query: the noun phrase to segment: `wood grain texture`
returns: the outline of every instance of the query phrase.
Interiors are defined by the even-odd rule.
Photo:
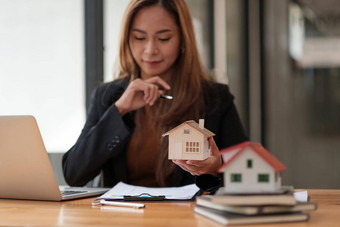
[[[212,226],[222,226],[218,224],[194,213],[193,208],[196,202],[168,202],[146,203],[145,209],[139,209],[122,207],[100,206],[92,206],[91,203],[95,198],[82,199],[64,202],[51,202],[37,201],[15,200],[0,199],[0,226],[165,226],[182,226],[186,227],[195,226],[203,227]],[[340,220],[340,190],[308,190],[311,201],[317,203],[318,210],[310,212],[310,221],[298,223],[269,224],[263,225],[267,227],[274,226],[339,226]],[[256,225],[257,227],[262,225]]]

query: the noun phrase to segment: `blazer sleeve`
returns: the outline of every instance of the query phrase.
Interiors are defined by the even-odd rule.
[[[222,84],[215,84],[211,89],[210,87],[208,94],[205,96],[209,97],[206,102],[207,104],[206,125],[208,129],[215,133],[214,139],[219,149],[222,149],[248,140],[248,136],[246,134],[234,102],[234,96],[230,93],[228,85]]]
[[[207,95],[206,95],[209,99],[206,100],[208,113],[206,116],[207,128],[216,134],[214,139],[219,149],[222,149],[248,140],[248,137],[245,132],[238,113],[236,107],[234,103],[234,96],[230,92],[228,86],[223,84],[214,84],[213,89],[209,89]],[[223,182],[222,173],[219,178],[214,176],[205,174],[206,175],[197,176],[196,181],[197,186],[202,190],[214,193],[219,187],[223,186]]]
[[[104,103],[103,102],[108,94],[108,88],[98,87],[92,95],[91,104],[85,125],[78,139],[73,147],[64,154],[62,161],[64,176],[67,183],[72,186],[82,186],[99,174],[103,167],[109,160],[114,158],[120,154],[124,150],[126,142],[132,131],[131,127],[129,127],[128,120],[129,116],[121,117],[118,110],[114,104],[115,99],[110,101],[113,102],[109,105]],[[110,88],[114,94],[117,89],[114,87]]]

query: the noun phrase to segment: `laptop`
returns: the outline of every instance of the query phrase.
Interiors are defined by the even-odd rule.
[[[98,196],[109,190],[109,188],[72,187],[68,187],[61,191],[56,179],[38,127],[36,119],[32,116],[0,116],[0,198],[13,199],[41,200],[54,201],[60,201],[94,196]]]

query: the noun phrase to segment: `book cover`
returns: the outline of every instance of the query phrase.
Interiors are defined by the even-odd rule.
[[[317,204],[309,202],[299,202],[296,204],[291,206],[283,205],[268,205],[252,206],[246,205],[248,206],[236,206],[224,205],[212,202],[213,195],[202,195],[204,196],[200,196],[196,197],[196,204],[201,206],[210,208],[223,211],[247,215],[263,214],[278,213],[283,213],[303,211],[307,211],[316,210],[317,208]]]
[[[212,197],[211,201],[218,204],[227,205],[281,205],[295,205],[297,202],[293,194],[263,194],[259,195],[216,195]]]
[[[255,215],[244,215],[232,213],[225,211],[218,210],[205,207],[199,205],[195,205],[194,212],[200,215],[219,223],[225,225],[229,225],[252,224],[276,223],[286,222],[290,222],[307,221],[309,218],[309,214],[300,212],[293,213],[277,214]]]

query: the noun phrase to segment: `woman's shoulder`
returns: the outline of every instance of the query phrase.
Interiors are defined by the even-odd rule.
[[[224,84],[212,81],[210,81],[204,83],[203,88],[204,95],[206,99],[211,99],[220,100],[229,101],[227,102],[233,101],[234,97],[230,91],[229,86],[226,84]]]
[[[222,115],[233,105],[234,97],[231,93],[228,85],[216,82],[207,82],[203,87],[203,91],[205,107],[206,114],[210,116]]]
[[[96,89],[97,92],[105,92],[112,91],[116,89],[126,89],[127,86],[129,82],[129,79],[127,78],[119,78],[112,81],[103,83],[99,85]]]
[[[119,78],[109,82],[103,83],[97,87],[96,88],[93,95],[94,95],[96,99],[100,99],[102,104],[105,105],[111,105],[111,103],[117,100],[122,94],[125,90],[128,85],[130,79],[126,78]]]

